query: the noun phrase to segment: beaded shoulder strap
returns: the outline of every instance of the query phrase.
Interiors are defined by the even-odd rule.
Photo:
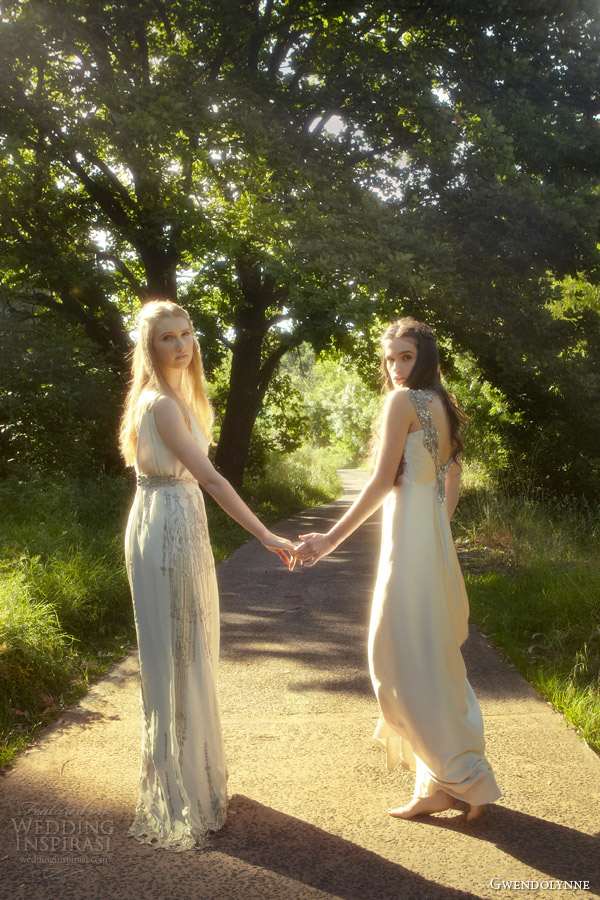
[[[435,466],[437,483],[436,488],[438,500],[443,503],[446,499],[445,488],[445,481],[447,472],[454,461],[453,455],[444,466],[440,464],[439,457],[439,438],[437,430],[429,403],[435,398],[434,391],[409,389],[409,397],[418,417],[423,430],[423,441],[426,448],[431,454]]]

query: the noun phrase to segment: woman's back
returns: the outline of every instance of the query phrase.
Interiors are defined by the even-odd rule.
[[[440,395],[433,391],[416,391],[408,389],[412,395],[426,395],[429,397],[427,405],[432,416],[438,439],[438,458],[444,466],[453,455],[455,449],[452,447],[450,425],[445,405]],[[423,426],[423,422],[419,422],[421,429]]]
[[[405,444],[401,483],[405,485],[415,482],[427,482],[435,486],[440,500],[445,499],[445,481],[447,472],[454,461],[448,417],[442,399],[433,391],[406,389],[417,418],[411,423]]]

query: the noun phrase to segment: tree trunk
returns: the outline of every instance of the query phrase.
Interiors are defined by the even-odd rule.
[[[146,300],[169,300],[177,303],[176,256],[173,252],[159,251],[150,246],[148,247],[140,248],[139,252],[144,266],[146,278]]]
[[[281,344],[265,361],[262,357],[263,342],[271,326],[281,318],[280,314],[273,315],[273,311],[286,301],[288,294],[287,287],[278,287],[272,276],[263,272],[258,258],[250,251],[236,259],[236,266],[243,302],[238,309],[234,326],[236,335],[232,349],[232,364],[228,399],[215,459],[217,467],[236,489],[241,487],[249,450],[253,427],[271,378],[284,354],[289,347],[289,342]],[[268,309],[272,312],[269,319],[267,313]]]
[[[261,378],[262,344],[270,326],[266,316],[266,311],[274,300],[276,286],[273,277],[263,274],[259,260],[250,252],[240,255],[236,261],[238,281],[244,303],[239,306],[234,327],[236,336],[232,348],[232,364],[229,391],[225,414],[215,460],[216,466],[235,488],[241,487],[255,420],[267,386]]]
[[[230,384],[225,416],[223,422],[215,459],[216,466],[237,490],[241,487],[249,450],[252,432],[256,416],[264,393],[259,390],[261,350],[265,329],[238,327],[233,352]]]

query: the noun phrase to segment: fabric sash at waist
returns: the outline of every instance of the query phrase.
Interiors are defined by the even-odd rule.
[[[137,474],[137,485],[142,488],[147,488],[152,489],[164,487],[175,486],[182,484],[198,485],[197,479],[189,476],[180,477],[168,475],[157,475]]]

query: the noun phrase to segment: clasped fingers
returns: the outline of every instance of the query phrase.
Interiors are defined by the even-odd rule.
[[[330,540],[326,534],[314,533],[303,535],[298,535],[302,543],[295,548],[294,552],[296,557],[302,565],[311,566],[315,565],[321,557],[330,552],[332,548]]]

